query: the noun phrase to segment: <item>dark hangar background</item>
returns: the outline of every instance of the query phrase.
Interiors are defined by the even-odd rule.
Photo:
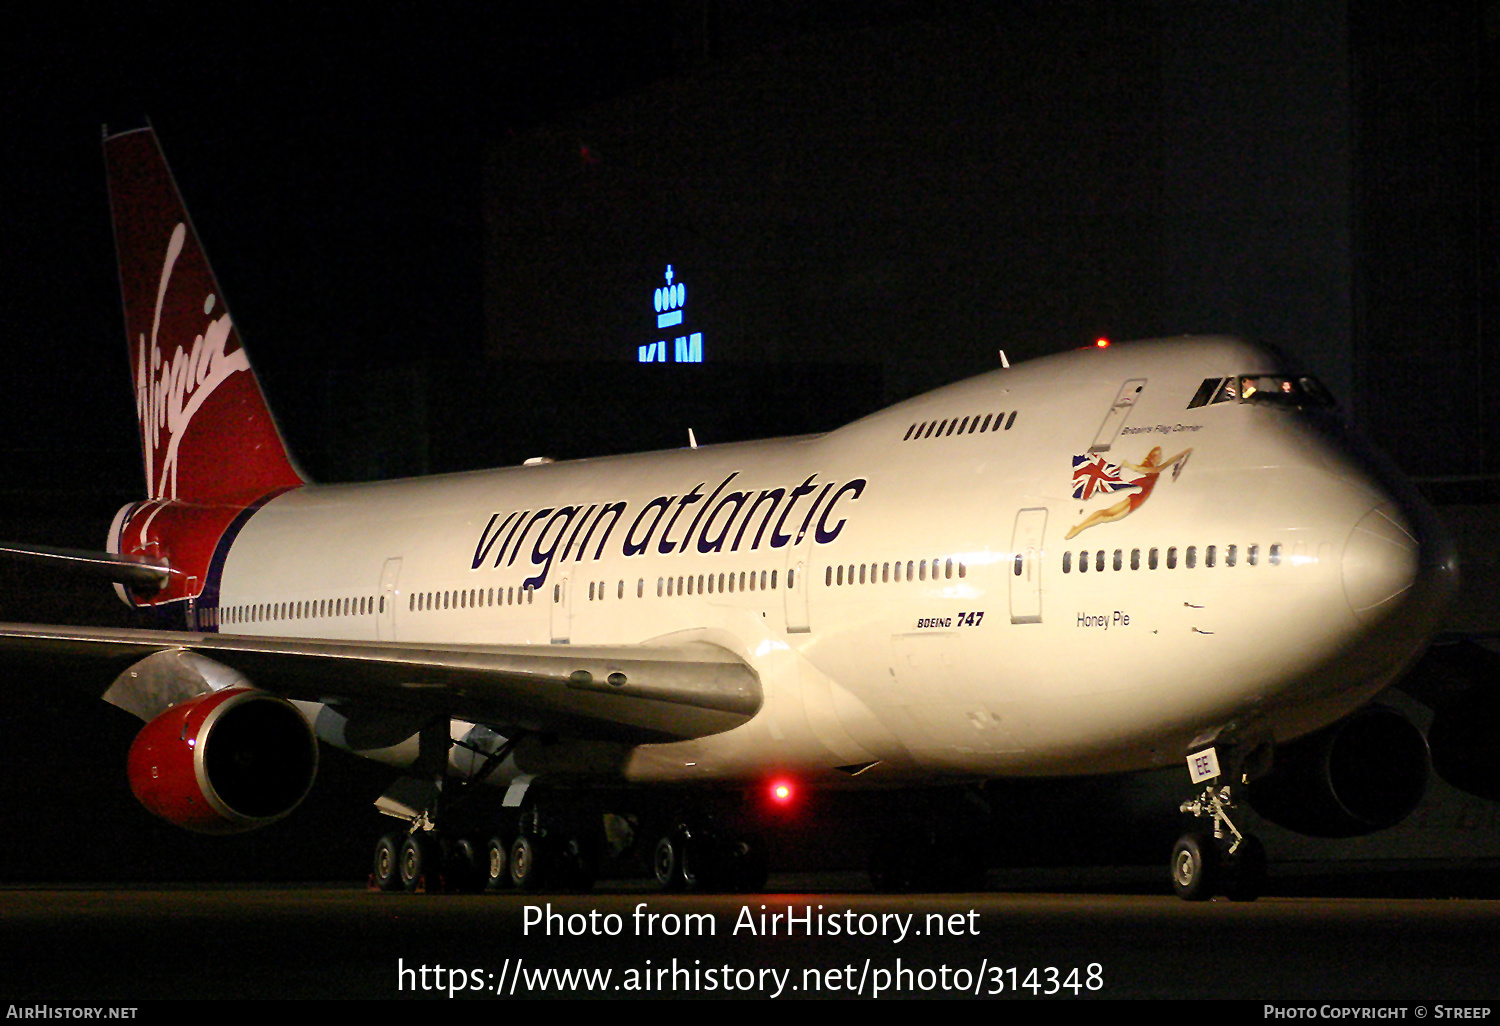
[[[173,3],[116,5],[85,20],[31,13],[3,43],[3,350],[8,402],[0,405],[0,538],[97,547],[116,508],[138,497],[140,469],[99,144],[100,128],[155,124],[272,404],[301,463],[318,480],[355,480],[681,445],[690,426],[702,442],[819,430],[968,373],[1093,341],[1206,331],[1250,334],[1286,345],[1338,392],[1355,420],[1446,505],[1464,541],[1488,534],[1496,448],[1500,2],[1297,2],[774,2],[679,0],[648,5],[360,6],[292,16]],[[122,764],[135,722],[66,684],[63,667],[53,677],[7,680],[0,706],[10,791],[28,834],[0,857],[0,878],[357,876],[378,825],[368,805],[385,774],[332,753],[309,807],[261,834],[230,841],[196,838],[151,820],[129,797]],[[121,622],[125,612],[105,590],[0,566],[0,620]],[[668,264],[688,291],[682,328],[657,330],[653,298]],[[1492,556],[1465,551],[1471,597],[1496,579]],[[702,364],[674,360],[677,332],[702,334]],[[661,340],[667,361],[641,364],[641,349]]]

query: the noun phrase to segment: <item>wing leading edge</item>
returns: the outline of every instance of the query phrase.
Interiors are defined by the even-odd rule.
[[[748,664],[726,649],[701,641],[629,646],[562,646],[416,645],[397,642],[334,641],[123,629],[0,624],[0,649],[16,655],[52,659],[64,657],[119,669],[105,699],[147,721],[182,699],[215,687],[183,688],[174,664],[197,657],[230,669],[255,686],[290,699],[327,703],[350,702],[451,717],[492,726],[581,739],[643,744],[685,740],[723,732],[750,720],[763,704],[760,678]]]

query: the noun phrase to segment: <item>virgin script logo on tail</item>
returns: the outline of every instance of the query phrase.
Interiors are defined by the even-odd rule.
[[[228,311],[211,320],[188,348],[177,344],[171,355],[164,355],[159,339],[163,306],[173,269],[184,246],[187,226],[179,222],[171,235],[161,273],[149,346],[141,336],[135,371],[137,410],[142,429],[146,475],[152,499],[176,499],[179,447],[194,416],[217,387],[237,372],[250,369],[244,350],[224,352],[232,327]],[[203,313],[210,318],[217,298],[211,292],[204,298]]]

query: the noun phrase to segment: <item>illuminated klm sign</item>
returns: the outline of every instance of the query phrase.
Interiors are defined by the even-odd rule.
[[[682,325],[686,293],[685,285],[681,281],[673,282],[674,272],[671,265],[667,265],[665,272],[666,286],[655,289],[654,306],[657,316],[657,330]],[[703,363],[702,333],[692,333],[676,337],[673,341],[672,362],[685,363]],[[638,363],[668,362],[666,340],[638,346]]]

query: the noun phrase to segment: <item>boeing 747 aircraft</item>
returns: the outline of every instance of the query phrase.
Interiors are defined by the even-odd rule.
[[[320,740],[404,771],[378,805],[402,823],[375,846],[379,887],[577,886],[590,881],[610,823],[629,825],[663,887],[757,887],[767,870],[756,810],[797,789],[894,795],[886,828],[869,831],[876,884],[903,889],[971,884],[985,863],[940,796],[995,778],[1091,775],[1184,764],[1196,793],[1170,866],[1182,897],[1256,896],[1264,850],[1236,824],[1241,803],[1263,779],[1315,830],[1373,829],[1405,814],[1420,796],[1427,755],[1419,733],[1365,707],[1423,651],[1456,578],[1454,561],[1416,494],[1342,425],[1328,393],[1272,349],[1227,337],[1192,337],[1089,348],[997,370],[900,403],[826,434],[367,484],[314,485],[288,455],[152,130],[110,135],[105,146],[145,475],[145,497],[116,514],[105,554],[34,550],[23,555],[103,573],[148,626],[132,630],[4,625],[5,650],[93,662],[103,697],[147,722],[128,756],[134,792],[152,812],[194,831],[252,830],[290,814],[314,783]],[[1283,762],[1276,753],[1309,736],[1336,755]]]

